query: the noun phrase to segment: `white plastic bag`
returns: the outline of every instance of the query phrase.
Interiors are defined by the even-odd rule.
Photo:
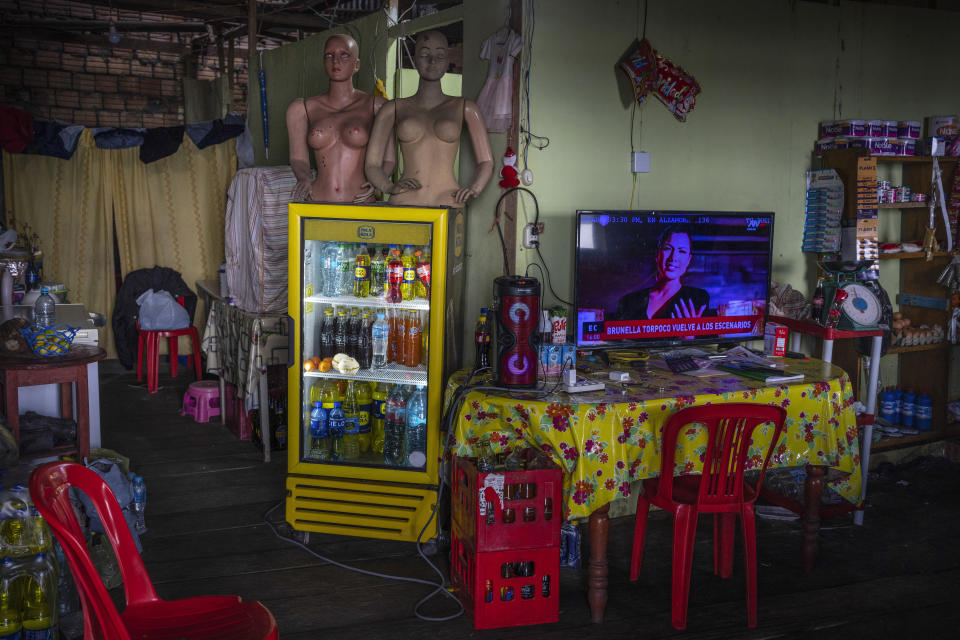
[[[149,289],[136,299],[140,309],[138,317],[139,328],[146,330],[173,330],[185,328],[190,324],[189,314],[168,291],[162,290],[155,292]]]

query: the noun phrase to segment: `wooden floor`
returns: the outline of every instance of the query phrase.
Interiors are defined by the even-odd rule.
[[[334,566],[277,537],[265,523],[265,513],[282,501],[286,454],[277,454],[269,465],[252,443],[239,441],[220,423],[199,424],[178,415],[183,392],[190,380],[188,371],[173,381],[162,371],[160,392],[152,395],[115,361],[101,363],[102,445],[127,455],[148,484],[147,533],[142,537],[144,561],[161,597],[174,598],[220,593],[260,600],[275,614],[283,640],[330,638],[573,638],[665,637],[714,638],[956,638],[960,627],[960,465],[936,457],[882,470],[871,476],[870,508],[863,527],[854,527],[847,515],[824,523],[818,567],[811,575],[801,572],[800,523],[768,520],[759,522],[759,628],[747,630],[743,570],[738,541],[738,560],[733,577],[724,581],[712,574],[711,520],[703,519],[696,548],[686,632],[677,632],[669,625],[671,522],[661,514],[652,515],[641,579],[631,584],[627,577],[633,519],[614,519],[610,536],[610,592],[606,621],[599,626],[589,622],[584,571],[562,569],[559,624],[475,632],[469,616],[439,623],[419,620],[412,612],[416,603],[431,591],[431,587],[363,575]],[[332,559],[366,570],[424,579],[435,576],[418,556],[413,544],[313,535],[309,546]],[[442,597],[424,607],[424,614],[439,617],[456,611],[450,602]],[[281,506],[269,516],[286,533]]]

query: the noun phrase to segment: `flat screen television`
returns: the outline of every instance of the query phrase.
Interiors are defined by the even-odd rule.
[[[732,342],[763,338],[771,269],[774,213],[647,210],[581,210],[577,212],[575,268],[575,325],[577,346],[613,347],[664,346]]]

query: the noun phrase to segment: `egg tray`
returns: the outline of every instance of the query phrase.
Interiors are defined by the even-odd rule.
[[[34,354],[43,357],[51,357],[65,354],[69,349],[79,329],[69,326],[47,327],[36,325],[31,325],[26,328],[20,330]]]

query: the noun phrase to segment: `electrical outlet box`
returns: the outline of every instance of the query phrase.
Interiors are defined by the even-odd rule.
[[[529,249],[537,248],[539,245],[539,234],[535,224],[530,224],[525,225],[523,233],[523,247]]]
[[[543,233],[544,229],[544,223],[540,222],[535,225],[532,222],[525,225],[523,233],[523,248],[532,249],[539,247],[539,235]]]
[[[646,173],[650,172],[650,153],[641,151],[639,152],[632,152],[631,157],[631,171],[634,173]]]

